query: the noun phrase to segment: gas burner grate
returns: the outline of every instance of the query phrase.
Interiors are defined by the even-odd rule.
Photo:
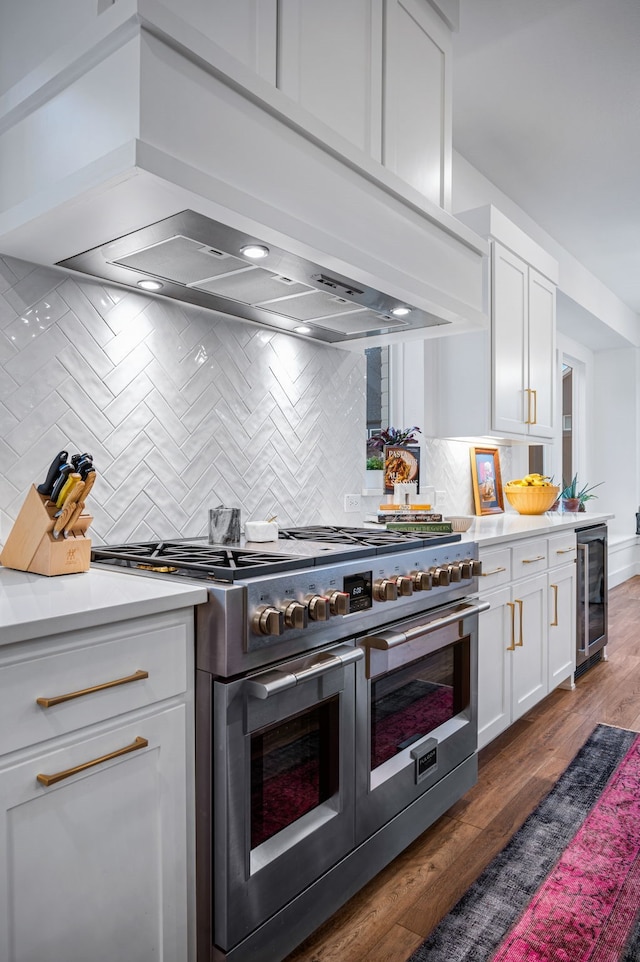
[[[324,542],[332,544],[342,544],[375,549],[376,554],[416,547],[428,546],[450,543],[461,540],[460,534],[446,534],[423,532],[405,532],[354,527],[326,526],[320,525],[281,529],[278,536],[285,540]]]
[[[161,541],[113,546],[97,546],[92,549],[92,560],[122,565],[126,567],[135,567],[160,573],[179,573],[190,576],[215,578],[223,582],[268,573],[291,570],[308,564],[308,559],[273,554],[263,551],[178,541]]]

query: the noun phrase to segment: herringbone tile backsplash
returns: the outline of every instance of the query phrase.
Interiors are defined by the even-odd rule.
[[[243,521],[277,514],[280,524],[357,524],[381,502],[378,494],[362,499],[362,514],[344,513],[344,495],[363,491],[365,455],[365,357],[225,318],[212,312],[119,289],[12,258],[0,256],[0,542],[6,538],[30,485],[43,480],[51,460],[60,449],[93,454],[99,477],[91,495],[92,540],[105,543],[206,534],[209,508],[221,504],[240,507]],[[473,513],[468,443],[422,437],[422,479],[448,495],[444,513]],[[510,449],[503,448],[503,476],[509,476]]]
[[[91,497],[92,539],[109,543],[207,533],[208,509],[221,504],[241,507],[243,520],[277,514],[280,524],[353,523],[362,519],[343,512],[344,494],[362,492],[365,456],[365,366],[363,356],[266,330],[205,311],[106,286],[12,258],[0,258],[0,540],[6,538],[31,483],[43,481],[52,458],[60,449],[92,453],[99,475]]]

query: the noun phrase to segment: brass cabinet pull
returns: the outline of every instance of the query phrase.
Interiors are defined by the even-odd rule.
[[[558,626],[558,585],[554,584],[549,585],[554,591],[554,619],[550,622],[550,626]]]
[[[556,549],[556,554],[558,554],[571,553],[576,551],[576,547],[575,546],[571,546],[571,547],[563,549]]]
[[[507,607],[511,608],[511,643],[506,649],[507,651],[511,651],[515,650],[515,604],[511,602],[507,602]]]
[[[546,560],[544,555],[539,555],[535,557],[530,559],[522,559],[522,563],[525,564],[535,563],[542,560]]]
[[[520,641],[516,642],[516,647],[523,647],[523,601],[519,599],[515,599],[515,603],[519,606],[520,630],[519,634],[520,636],[519,640]]]
[[[531,389],[527,388],[523,390],[525,390],[527,394],[527,415],[524,424],[532,424],[531,417]]]
[[[36,776],[39,783],[47,787],[76,774],[98,765],[104,762],[148,746],[148,740],[142,737],[137,736],[133,743],[115,751],[66,770],[51,775],[43,774],[39,774]]]
[[[481,577],[485,577],[502,572],[506,571],[506,567],[500,566],[492,570],[487,572],[481,572]]]
[[[534,404],[534,410],[533,419],[529,422],[534,425],[537,424],[537,390],[531,388],[531,394],[533,394]]]
[[[132,675],[73,692],[64,694],[50,698],[40,697],[36,699],[37,704],[44,708],[48,708],[67,701],[86,695],[139,680],[145,679],[149,677],[148,671],[139,670]]]

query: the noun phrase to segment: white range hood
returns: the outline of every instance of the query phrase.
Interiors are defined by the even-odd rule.
[[[0,252],[138,289],[139,281],[151,278],[162,283],[159,294],[271,327],[337,344],[370,344],[485,327],[487,323],[482,267],[488,246],[475,233],[303,111],[281,93],[153,0],[121,0],[0,100],[0,152],[7,159],[0,188]],[[246,262],[239,250],[251,242],[269,249],[263,263]],[[410,310],[401,317],[392,312],[398,308]]]

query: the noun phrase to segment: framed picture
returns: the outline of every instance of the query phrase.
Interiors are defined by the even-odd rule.
[[[472,478],[475,509],[477,515],[500,513],[504,511],[503,493],[499,457],[499,452],[497,448],[474,447],[470,448]]]
[[[384,445],[384,490],[386,494],[394,494],[394,483],[416,482],[416,492],[419,492],[419,478],[420,450],[419,446],[402,446]]]

